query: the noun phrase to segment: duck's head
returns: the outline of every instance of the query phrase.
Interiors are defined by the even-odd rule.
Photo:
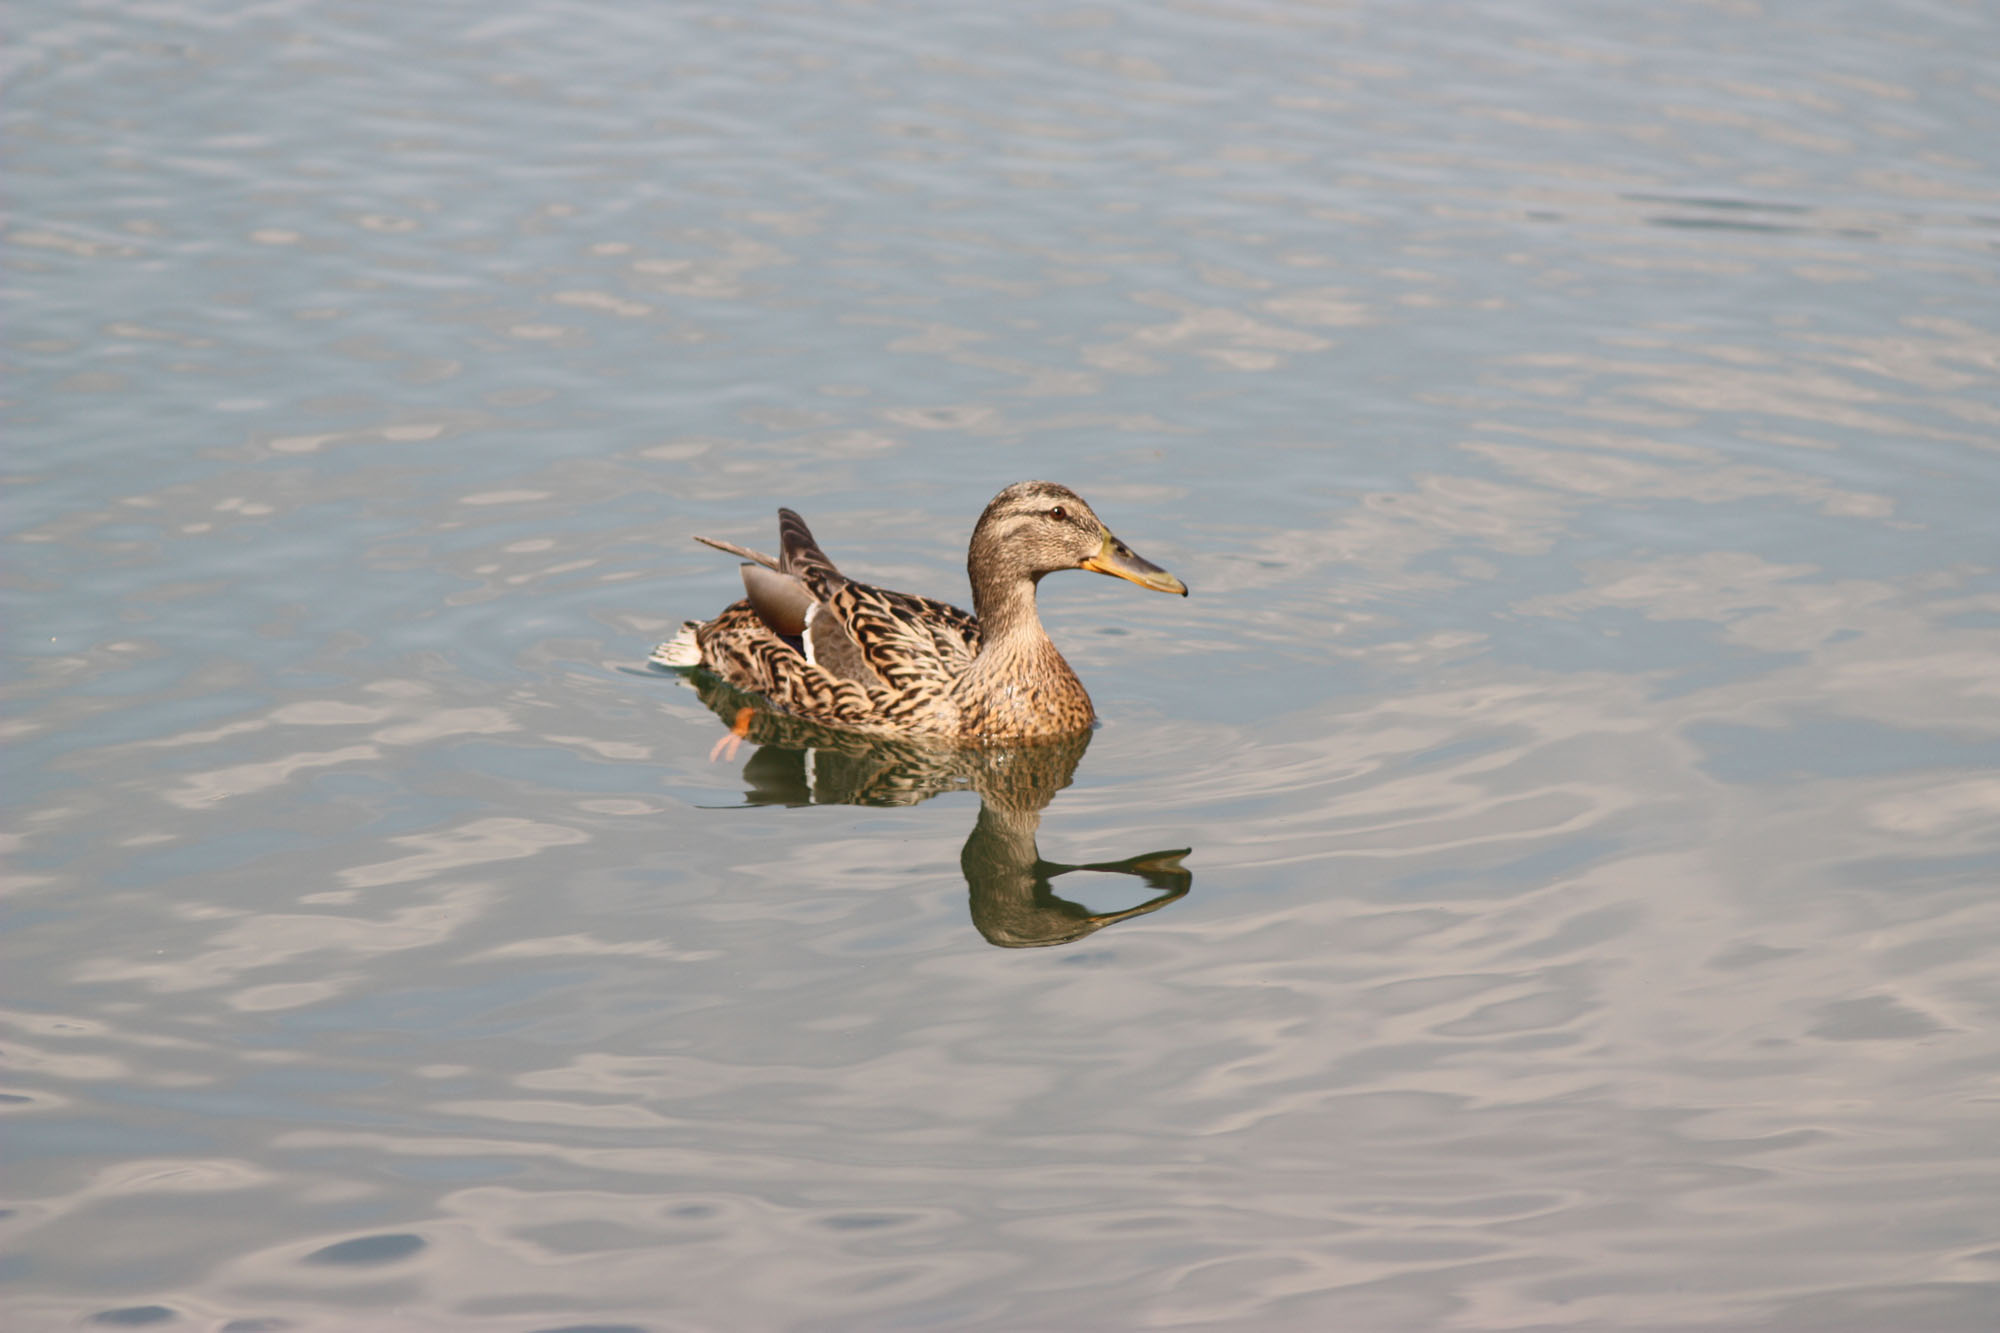
[[[1080,496],[1062,485],[1044,481],[1026,481],[1006,487],[987,507],[974,530],[969,553],[969,570],[976,590],[984,578],[1039,580],[1044,574],[1069,569],[1084,569],[1119,577],[1157,591],[1187,596],[1185,583],[1135,553],[1114,535]]]

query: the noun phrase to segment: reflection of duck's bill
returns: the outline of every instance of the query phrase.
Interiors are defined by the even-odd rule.
[[[1078,868],[1103,871],[1120,871],[1147,876],[1158,875],[1189,876],[1181,863],[1192,851],[1191,847],[1153,852],[1110,863],[1092,863]]]
[[[1162,568],[1139,556],[1107,530],[1098,551],[1080,563],[1080,568],[1126,579],[1149,589],[1186,596],[1189,590],[1183,582]]]

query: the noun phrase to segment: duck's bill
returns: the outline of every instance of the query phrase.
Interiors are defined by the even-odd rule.
[[[1080,568],[1126,579],[1147,588],[1162,592],[1186,596],[1189,590],[1183,582],[1162,568],[1139,556],[1107,531],[1097,553],[1081,562]]]

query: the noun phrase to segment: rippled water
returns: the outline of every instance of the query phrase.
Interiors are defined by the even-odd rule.
[[[2000,1323],[2000,300],[2000,18],[1953,3],[794,5],[102,3],[21,10],[5,60],[9,861],[1,1294],[9,1328],[657,1330],[967,1328],[1986,1330]],[[770,547],[776,505],[795,505],[851,572],[959,602],[970,521],[1003,483],[1056,477],[1195,590],[1185,602],[1074,574],[1043,584],[1044,616],[1106,719],[1083,745],[980,770],[762,723],[742,754],[712,761],[717,701],[641,664],[654,641],[735,596],[736,569],[690,533]]]

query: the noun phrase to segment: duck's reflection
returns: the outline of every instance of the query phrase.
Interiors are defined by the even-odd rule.
[[[977,791],[983,806],[960,855],[975,927],[988,942],[1008,949],[1068,944],[1117,922],[1158,910],[1188,893],[1193,877],[1180,863],[1190,849],[1158,850],[1111,862],[1068,864],[1041,859],[1036,840],[1042,812],[1072,777],[1090,741],[1090,733],[1040,745],[978,749],[863,737],[759,710],[748,714],[746,740],[757,747],[742,769],[750,804],[904,806],[946,791]],[[1125,910],[1100,912],[1056,895],[1052,882],[1061,876],[1079,870],[1139,877],[1155,895]],[[700,673],[685,677],[718,716],[734,724],[753,700]]]

